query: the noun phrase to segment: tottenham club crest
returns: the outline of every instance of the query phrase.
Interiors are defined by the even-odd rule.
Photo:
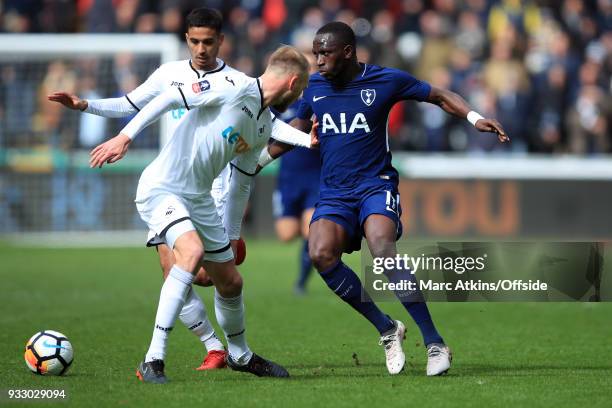
[[[364,103],[368,106],[371,106],[375,99],[376,95],[376,91],[373,89],[362,89],[361,92],[361,98]]]

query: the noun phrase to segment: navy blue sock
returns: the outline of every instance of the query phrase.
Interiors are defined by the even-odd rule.
[[[395,326],[395,322],[382,312],[363,289],[362,285],[357,275],[340,260],[336,265],[325,271],[320,274],[327,285],[334,293],[351,306],[373,324],[381,334],[390,330]],[[362,300],[362,292],[364,296]]]
[[[309,255],[309,251],[308,246],[309,248],[308,240],[304,238],[302,249],[300,256],[300,262],[301,260],[300,269],[300,273],[297,284],[298,288],[304,289],[312,267],[312,263],[311,259]]]
[[[423,337],[424,346],[426,346],[432,343],[444,343],[433,322],[426,303],[425,302],[421,291],[417,288],[417,291],[400,290],[396,290],[395,293],[398,298],[419,328]],[[401,281],[408,281],[417,282],[415,276],[408,270],[393,270],[385,273],[389,282],[398,283]]]

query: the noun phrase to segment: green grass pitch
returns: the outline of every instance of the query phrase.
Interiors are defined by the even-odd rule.
[[[318,276],[312,276],[309,295],[296,298],[291,289],[296,275],[298,244],[284,245],[271,241],[248,240],[248,258],[240,270],[244,277],[248,341],[253,350],[286,366],[293,377],[287,380],[270,380],[225,370],[204,373],[193,370],[203,358],[203,346],[178,322],[171,336],[166,371],[172,383],[165,386],[142,384],[135,378],[135,368],[148,347],[162,278],[154,251],[144,249],[53,249],[1,247],[0,252],[0,340],[2,363],[0,367],[0,405],[12,404],[6,397],[7,389],[65,389],[71,406],[249,407],[378,406],[434,407],[438,406],[513,407],[610,406],[612,365],[612,304],[574,303],[433,303],[429,306],[440,331],[456,356],[448,376],[437,378],[425,377],[425,352],[415,325],[397,302],[380,304],[387,313],[404,321],[408,329],[406,371],[393,378],[386,373],[383,349],[377,345],[377,332],[346,305],[330,293]],[[29,336],[42,329],[55,329],[67,335],[75,348],[75,362],[65,377],[44,377],[31,374],[23,361],[23,348]],[[214,320],[211,288],[197,288]],[[358,268],[359,256],[351,256],[348,263]],[[61,402],[38,403],[34,406],[62,406]]]

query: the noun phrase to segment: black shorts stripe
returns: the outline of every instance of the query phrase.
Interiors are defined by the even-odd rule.
[[[181,88],[179,86],[178,89],[180,93],[183,100],[183,102],[187,110],[191,110],[190,109],[188,105],[184,94]]]
[[[225,251],[231,247],[231,245],[229,242],[227,245],[219,249],[215,250],[205,250],[205,253],[212,254],[221,253]]]
[[[168,224],[161,232],[160,234],[157,234],[161,237],[165,236],[165,235],[170,228],[175,225],[181,222],[188,220],[190,220],[190,217],[183,217],[178,219],[177,219]]]
[[[131,105],[133,107],[138,111],[140,111],[140,110],[130,99],[126,93],[125,97]]]
[[[256,173],[249,173],[243,170],[236,166],[232,163],[230,163],[230,165],[233,169],[234,168],[241,173],[248,176],[252,177],[256,175]]]

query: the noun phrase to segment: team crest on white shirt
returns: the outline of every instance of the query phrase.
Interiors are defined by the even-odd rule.
[[[361,92],[361,98],[364,103],[368,106],[372,105],[375,99],[376,95],[376,91],[373,89],[362,89]]]
[[[210,89],[210,84],[208,80],[203,80],[192,84],[192,88],[193,92],[197,94],[201,92],[203,92],[209,89]]]

